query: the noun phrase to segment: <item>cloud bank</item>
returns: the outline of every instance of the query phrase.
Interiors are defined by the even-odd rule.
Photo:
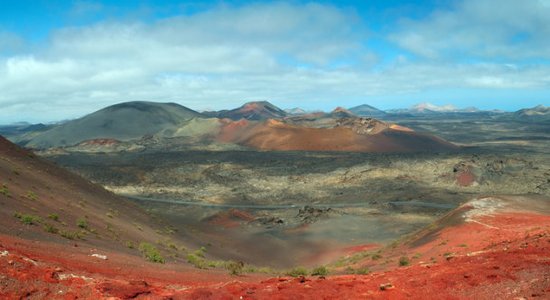
[[[357,10],[328,5],[271,3],[239,6],[219,6],[193,14],[160,19],[153,22],[125,21],[103,21],[84,26],[60,28],[52,32],[48,40],[38,45],[28,46],[23,39],[12,33],[0,31],[0,123],[23,120],[48,121],[76,117],[112,103],[134,100],[174,101],[195,109],[212,109],[229,108],[250,100],[267,99],[281,106],[303,106],[307,108],[326,108],[330,106],[356,104],[372,99],[394,99],[394,106],[399,106],[399,99],[415,99],[427,91],[455,89],[518,90],[519,95],[532,93],[544,97],[550,88],[550,40],[546,39],[550,30],[550,7],[543,1],[522,2],[481,0],[460,2],[450,10],[437,10],[422,20],[398,20],[384,40],[400,54],[389,59],[382,50],[367,46],[372,36],[368,23]],[[103,9],[98,4],[79,8],[80,12]]]

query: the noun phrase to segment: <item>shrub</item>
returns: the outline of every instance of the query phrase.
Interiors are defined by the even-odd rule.
[[[321,267],[316,267],[316,268],[312,270],[311,275],[314,276],[325,276],[329,274],[328,269],[324,266],[319,266]]]
[[[44,230],[47,232],[51,233],[56,234],[59,232],[59,229],[54,226],[50,224],[45,224],[44,226]]]
[[[131,249],[134,249],[135,248],[135,244],[131,241],[127,241],[126,244],[127,247]]]
[[[49,213],[48,218],[52,220],[57,221],[59,220],[59,216],[57,214],[53,213],[54,214],[50,214]]]
[[[287,272],[286,275],[293,277],[304,276],[306,276],[308,273],[307,269],[306,269],[302,267],[296,267]]]
[[[194,254],[199,257],[202,258],[206,257],[205,256],[206,251],[207,251],[205,247],[201,247],[201,248],[195,251]]]
[[[22,214],[18,212],[14,212],[14,217],[18,218],[23,224],[29,225],[33,225],[41,222],[41,221],[40,217],[33,215],[26,214]]]
[[[373,260],[377,260],[383,257],[379,254],[377,253],[376,253],[372,255],[371,258]]]
[[[399,266],[408,266],[410,263],[409,258],[405,256],[401,257],[400,256],[399,262]]]
[[[241,275],[243,272],[244,264],[243,262],[229,261],[225,264],[225,268],[229,271],[230,275]]]
[[[0,194],[1,194],[7,197],[11,197],[11,195],[8,188],[6,184],[3,184],[0,188]]]
[[[187,262],[193,265],[197,268],[202,269],[206,269],[207,267],[207,263],[204,258],[200,257],[195,254],[193,254],[191,253],[187,255]]]
[[[177,251],[178,249],[178,248],[175,243],[174,243],[170,241],[166,241],[166,243],[165,243],[167,247]]]
[[[79,239],[81,237],[79,233],[78,232],[64,231],[60,231],[60,235],[65,238],[71,240]]]
[[[154,262],[157,263],[165,263],[165,260],[161,255],[157,248],[155,247],[151,244],[145,242],[141,242],[143,243],[140,243],[139,248],[140,251],[148,261]]]
[[[84,229],[88,229],[88,224],[86,219],[82,218],[81,218],[77,220],[77,226],[80,228]]]
[[[37,200],[38,197],[37,196],[33,191],[28,191],[26,195],[26,199],[27,198],[34,201]]]
[[[366,275],[370,273],[370,269],[369,271],[368,267],[360,267],[359,269],[355,270],[355,274],[362,275]]]

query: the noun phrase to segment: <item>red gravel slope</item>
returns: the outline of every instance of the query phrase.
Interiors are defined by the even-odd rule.
[[[287,151],[291,150],[308,151],[343,151],[380,153],[391,152],[422,152],[445,151],[457,149],[455,145],[431,135],[417,133],[411,130],[405,130],[401,127],[391,126],[374,134],[360,134],[348,127],[322,128],[313,128],[288,124],[277,120],[269,120],[264,122],[228,122],[222,129],[218,139],[223,142],[234,143],[260,150],[272,150]]]

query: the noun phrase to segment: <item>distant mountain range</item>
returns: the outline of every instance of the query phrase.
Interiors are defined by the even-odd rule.
[[[533,108],[520,110],[514,113],[507,113],[496,111],[484,111],[473,108],[459,109],[451,105],[439,106],[428,103],[422,103],[407,109],[383,111],[367,104],[356,106],[349,109],[338,107],[329,113],[309,113],[302,109],[296,108],[285,111],[266,101],[249,102],[235,109],[200,113],[175,103],[163,103],[136,101],[122,103],[110,106],[80,118],[62,123],[50,125],[21,123],[8,126],[0,126],[0,134],[25,147],[44,149],[48,148],[74,146],[86,142],[100,145],[137,140],[149,137],[164,138],[184,137],[209,142],[231,143],[264,149],[283,150],[314,150],[318,148],[323,150],[352,149],[359,151],[374,151],[376,139],[369,128],[370,119],[403,120],[419,117],[441,120],[452,117],[485,117],[526,122],[550,122],[550,108],[542,105]],[[410,133],[407,129],[394,124],[383,122],[381,134],[386,138],[393,137],[418,139],[419,135]],[[346,140],[339,145],[321,137],[343,129],[333,130],[343,124],[352,124],[348,129],[354,129],[352,134],[346,129],[341,132],[350,139],[362,142],[363,146],[354,144]],[[403,149],[401,141],[392,141],[392,151],[411,151],[413,143]],[[307,134],[321,138],[323,146],[308,138]],[[296,146],[291,143],[308,140],[307,146]],[[346,119],[363,120],[355,122],[341,121]],[[433,142],[438,140],[429,138],[423,140]],[[370,138],[363,137],[368,131]],[[282,146],[274,146],[278,143]]]
[[[432,135],[415,132],[409,128],[368,118],[362,118],[347,109],[339,107],[328,113],[290,114],[266,101],[250,102],[236,109],[200,113],[175,103],[160,103],[139,101],[122,103],[107,107],[80,118],[46,128],[39,127],[34,131],[23,131],[9,138],[26,147],[40,149],[63,148],[78,151],[100,151],[104,148],[115,147],[119,149],[142,149],[148,145],[162,145],[163,149],[169,149],[182,143],[189,145],[229,145],[221,147],[244,147],[261,150],[384,152],[446,151],[456,149],[456,146]],[[27,127],[32,125],[20,124]]]
[[[388,114],[408,114],[417,115],[438,114],[461,113],[485,113],[488,111],[482,111],[475,107],[458,108],[451,104],[440,106],[425,102],[426,103],[420,103],[415,105],[410,108],[404,109],[393,109],[385,111]]]

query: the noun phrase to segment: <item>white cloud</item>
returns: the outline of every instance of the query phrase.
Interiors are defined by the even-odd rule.
[[[541,58],[550,59],[550,7],[547,0],[529,0],[525,1],[509,0],[466,0],[459,2],[451,9],[434,11],[428,18],[419,20],[403,20],[401,31],[392,35],[392,39],[402,47],[424,57],[431,58],[452,58],[473,56],[488,59],[492,58],[514,60]]]
[[[432,89],[461,88],[506,89],[548,89],[550,85],[550,66],[531,64],[463,63],[453,61],[430,63],[411,59],[409,55],[398,55],[394,62],[383,67],[372,68],[384,54],[365,48],[367,35],[362,22],[353,12],[319,4],[253,4],[237,8],[222,6],[200,13],[161,20],[155,23],[125,22],[104,22],[81,27],[64,28],[53,32],[45,44],[28,50],[23,54],[0,57],[0,123],[23,120],[46,121],[76,117],[116,102],[135,100],[174,101],[195,109],[212,108],[230,108],[250,100],[267,99],[284,106],[326,107],[346,104],[346,99],[359,99],[379,95],[409,95]],[[423,56],[439,57],[451,48],[478,55],[493,53],[512,53],[516,49],[503,42],[508,35],[503,30],[494,37],[475,34],[480,25],[462,24],[485,19],[485,7],[467,1],[455,12],[436,12],[426,20],[410,22],[410,30],[401,31],[393,37],[404,47]],[[511,28],[529,28],[531,21],[517,20]],[[503,17],[488,18],[489,25],[498,24]],[[459,29],[456,34],[441,31]],[[541,49],[533,46],[532,56]],[[483,43],[482,38],[488,39],[487,45]],[[462,20],[463,14],[469,17]]]

